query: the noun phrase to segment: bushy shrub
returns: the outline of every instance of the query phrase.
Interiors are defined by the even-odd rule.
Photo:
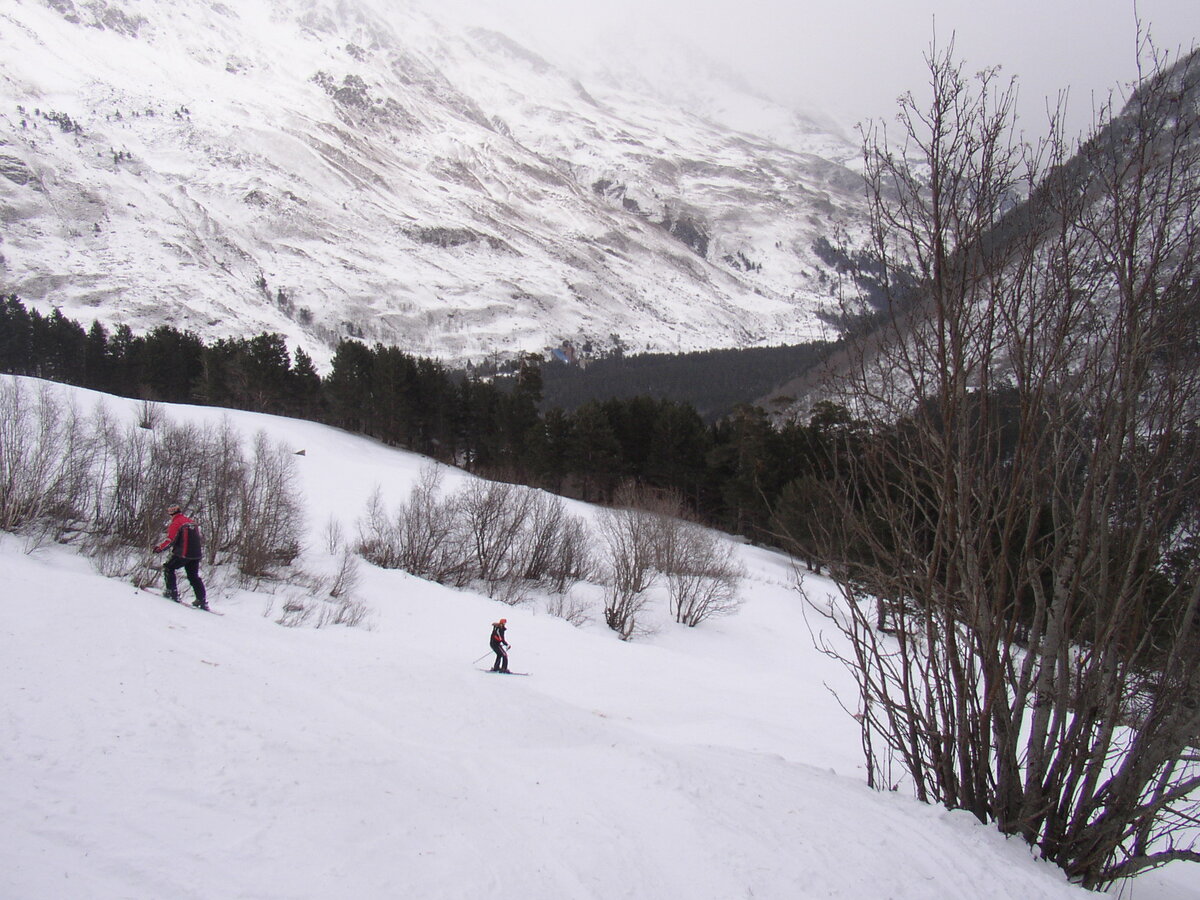
[[[678,518],[661,524],[656,565],[666,578],[671,610],[676,622],[694,627],[710,617],[733,614],[741,605],[738,589],[743,569],[733,560],[734,546],[709,530]]]
[[[5,379],[0,385],[0,530],[13,532],[37,526],[51,528],[58,534],[82,524],[86,517],[93,459],[93,446],[83,421],[75,408],[61,403],[48,388],[33,393],[15,379]]]
[[[370,562],[381,567],[401,569],[419,577],[438,582],[462,586],[469,582],[471,569],[467,547],[454,500],[440,498],[440,474],[436,466],[429,466],[422,473],[420,480],[412,489],[408,499],[391,514],[386,510],[378,491],[369,500],[365,518],[359,521],[359,552]]]
[[[252,456],[247,456],[240,437],[227,422],[213,433],[189,424],[175,426],[161,413],[132,424],[120,425],[102,405],[89,419],[58,399],[48,387],[35,392],[16,379],[0,380],[0,530],[50,533],[56,540],[77,540],[103,569],[115,573],[151,564],[148,551],[163,535],[163,507],[177,501],[199,522],[206,535],[206,557],[211,565],[228,558],[245,578],[262,578],[291,563],[299,552],[303,508],[294,481],[294,462],[283,447],[272,447],[263,433],[256,436]]]
[[[513,604],[521,602],[535,585],[560,593],[593,571],[585,527],[580,520],[567,514],[562,500],[521,486],[473,479],[453,494],[442,497],[439,469],[430,465],[404,501],[390,514],[377,491],[368,502],[364,517],[360,520],[358,550],[368,561],[385,568],[398,568],[425,579],[461,587],[476,582],[494,598]]]

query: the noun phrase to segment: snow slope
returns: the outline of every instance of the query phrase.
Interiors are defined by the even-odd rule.
[[[829,692],[850,688],[843,671],[812,648],[811,627],[786,558],[743,546],[745,605],[739,615],[688,629],[666,623],[649,639],[622,644],[601,623],[575,628],[531,605],[509,608],[482,596],[365,566],[357,594],[373,608],[369,628],[282,628],[263,613],[280,598],[233,588],[220,573],[208,573],[219,618],[183,608],[99,575],[69,548],[31,545],[18,536],[0,536],[4,586],[0,617],[0,895],[4,900],[170,898],[564,898],[1063,898],[1083,896],[1054,869],[974,820],[863,785],[856,729]],[[404,496],[426,461],[344,433],[292,420],[173,406],[171,419],[212,422],[225,415],[249,436],[259,429],[307,454],[296,459],[309,511],[310,565],[321,565],[322,533],[332,515],[350,532],[376,484],[391,501]],[[513,667],[533,675],[504,678],[476,671],[492,620],[509,619]],[[1167,900],[1200,896],[1180,880],[1154,874],[1138,882],[1134,897]],[[133,416],[134,403],[107,398],[108,408]],[[72,391],[82,407],[101,395]]]

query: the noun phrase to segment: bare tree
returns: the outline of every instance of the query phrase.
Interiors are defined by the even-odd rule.
[[[546,612],[569,623],[574,626],[581,627],[591,621],[588,612],[588,604],[582,600],[564,593],[559,593],[550,598],[546,605]]]
[[[459,492],[457,497],[477,576],[492,593],[502,584],[510,584],[522,578],[524,574],[518,552],[528,516],[534,504],[532,490],[507,483],[472,479]]]
[[[377,486],[368,499],[365,516],[358,521],[359,540],[357,546],[358,552],[371,563],[382,568],[404,568],[400,561],[402,553],[399,531],[387,510],[384,503],[381,489]]]
[[[244,503],[249,475],[249,463],[244,457],[241,437],[234,429],[229,419],[225,418],[216,433],[205,435],[204,469],[201,476],[204,484],[204,514],[205,548],[208,564],[215,565],[222,561],[223,554],[236,552],[246,525],[244,518],[247,511]]]
[[[148,430],[153,430],[164,422],[166,417],[162,404],[148,400],[143,400],[139,403],[138,412],[138,427]]]
[[[289,562],[299,553],[301,503],[295,488],[292,457],[282,448],[272,448],[262,434],[256,440],[253,459],[244,459],[240,440],[227,423],[214,437],[193,426],[173,426],[159,413],[151,430],[131,423],[123,427],[102,407],[87,419],[45,387],[34,396],[21,382],[9,378],[0,382],[0,530],[25,529],[37,539],[79,540],[105,572],[135,575],[141,583],[154,564],[148,548],[162,536],[164,505],[174,501],[200,513],[206,533],[210,525],[203,513],[209,507],[215,514],[208,544],[211,562],[217,562],[215,547],[232,554],[243,574],[258,578]]]
[[[252,460],[248,467],[248,476],[242,484],[240,500],[240,528],[236,537],[236,548],[238,570],[244,578],[253,579],[271,575],[278,567],[290,565],[301,550],[300,535],[303,529],[303,508],[296,489],[294,457],[288,448],[281,444],[272,445],[264,431],[255,436]]]
[[[1200,772],[1200,440],[1200,353],[1193,336],[1200,303],[1200,63],[1195,55],[1170,69],[1157,64],[1119,116],[1103,111],[1100,130],[1073,157],[1057,126],[1046,143],[1033,148],[1015,136],[1011,93],[986,72],[974,89],[950,53],[929,55],[932,97],[927,109],[904,97],[898,148],[879,130],[868,132],[866,156],[876,251],[891,272],[915,273],[919,293],[894,299],[884,326],[862,343],[832,384],[837,396],[869,424],[869,436],[839,463],[822,552],[848,604],[829,613],[849,638],[850,653],[835,651],[854,671],[869,778],[879,787],[899,764],[921,799],[965,809],[1036,846],[1075,880],[1092,888],[1174,860],[1200,861],[1194,842]],[[876,630],[871,610],[886,600],[893,606],[894,636]]]
[[[664,517],[660,522],[659,538],[657,542],[656,565],[667,581],[671,611],[678,623],[694,627],[710,617],[734,614],[742,606],[738,590],[743,569],[734,561],[734,544],[698,524],[681,519]]]
[[[338,567],[337,571],[330,580],[327,592],[330,597],[336,600],[348,597],[357,586],[360,579],[360,574],[358,558],[350,548],[343,548],[338,556]]]
[[[598,517],[598,528],[607,552],[608,580],[606,587],[604,613],[606,624],[625,641],[638,634],[638,618],[648,601],[646,592],[657,575],[654,567],[658,526],[657,515],[642,508],[649,502],[646,493],[635,485],[627,484],[617,489],[613,507],[601,510]]]
[[[327,552],[332,555],[339,553],[345,545],[344,534],[342,524],[335,516],[331,515],[327,520],[323,532]]]
[[[86,516],[91,485],[92,442],[88,439],[83,422],[74,407],[61,403],[47,387],[34,394],[16,379],[4,379],[0,386],[0,529],[10,531],[36,526],[49,528],[56,533]]]
[[[533,582],[540,582],[548,576],[554,562],[567,519],[565,506],[561,498],[538,491],[533,493],[528,504],[527,515],[521,538],[519,553],[522,577]]]
[[[588,549],[588,535],[586,527],[580,518],[569,514],[562,498],[536,490],[531,495],[517,552],[518,570],[526,581],[543,585],[555,593],[563,594],[574,584],[589,577],[592,567],[591,555]]]
[[[562,596],[575,584],[588,580],[594,576],[597,566],[591,550],[592,534],[581,518],[569,515],[563,522],[555,540],[553,551],[546,574],[549,590]]]
[[[389,515],[377,490],[368,503],[366,519],[359,523],[359,552],[371,562],[385,568],[400,568],[421,578],[462,586],[469,582],[473,570],[457,501],[454,497],[442,499],[440,492],[441,475],[435,463],[423,469],[407,500],[399,506],[394,515]]]

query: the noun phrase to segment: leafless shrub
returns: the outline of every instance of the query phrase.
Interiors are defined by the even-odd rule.
[[[533,492],[526,488],[500,482],[472,479],[458,492],[457,498],[475,574],[492,592],[496,586],[506,583],[510,584],[523,576],[522,565],[526,561],[519,558],[518,553],[527,519],[534,505]]]
[[[491,599],[497,600],[510,606],[517,606],[526,603],[530,600],[533,584],[510,574],[493,581],[484,583],[483,588]]]
[[[81,418],[76,407],[72,403],[64,410],[58,424],[59,439],[58,462],[53,471],[49,491],[41,516],[50,521],[54,540],[62,541],[86,528],[94,486],[92,476],[95,451],[86,421]]]
[[[440,496],[441,469],[431,464],[422,471],[420,479],[411,492],[408,502],[400,509],[396,518],[400,547],[400,567],[411,573],[437,582],[464,586],[471,578],[470,554],[465,527],[461,521],[461,507],[456,497],[444,498]]]
[[[577,583],[591,579],[596,574],[597,564],[591,551],[592,535],[583,520],[574,516],[568,516],[563,522],[555,543],[553,556],[546,574],[546,585],[553,592],[562,595]]]
[[[546,612],[567,622],[576,627],[581,627],[591,621],[588,611],[588,604],[583,600],[565,593],[558,593],[549,598],[546,604]]]
[[[262,613],[265,618],[273,618],[276,623],[285,627],[296,627],[309,626],[317,629],[328,626],[358,627],[368,622],[372,610],[365,602],[346,593],[336,596],[330,593],[331,580],[335,585],[338,577],[332,579],[324,578],[303,572],[296,572],[288,582],[292,586],[281,594],[272,594]]]
[[[151,588],[161,584],[162,570],[156,559],[150,551],[144,550],[140,553],[134,553],[132,570],[129,574],[129,580],[136,588]],[[214,593],[213,579],[211,573],[205,575],[205,583],[208,596],[212,597]]]
[[[131,429],[122,426],[108,415],[103,407],[93,416],[92,431],[97,449],[96,489],[92,515],[92,529],[98,535],[113,538],[142,548],[151,542],[153,525],[157,522],[147,507],[145,476],[148,470],[153,435],[135,428]]]
[[[581,519],[568,514],[561,498],[540,492],[532,492],[516,553],[515,568],[526,581],[541,584],[558,593],[564,593],[575,583],[588,577],[593,567],[588,547],[586,527]]]
[[[327,626],[338,625],[346,627],[357,627],[366,622],[370,612],[370,607],[362,601],[346,596],[325,600],[321,604],[314,627],[319,628]]]
[[[996,89],[989,71],[973,86],[950,55],[930,55],[932,99],[927,109],[901,100],[902,149],[869,132],[866,167],[877,254],[888,263],[884,286],[891,287],[902,263],[915,273],[920,295],[892,304],[880,330],[855,347],[830,389],[863,419],[864,435],[836,472],[828,498],[838,514],[828,517],[819,549],[847,602],[826,611],[848,639],[841,657],[857,680],[864,753],[871,781],[894,765],[906,770],[919,798],[971,813],[1026,841],[1089,889],[1175,861],[1198,862],[1200,690],[1200,362],[1195,334],[1200,262],[1200,121],[1195,97],[1200,56],[1167,71],[1157,64],[1119,116],[1103,110],[1100,131],[1076,152],[1056,125],[1044,147],[1028,147],[1014,129],[1012,90]],[[871,611],[883,597],[901,611],[893,635],[880,634]],[[1031,198],[1012,212],[1012,196]]]
[[[359,538],[357,548],[359,553],[369,562],[382,568],[400,568],[401,551],[398,530],[384,506],[381,490],[377,487],[368,499],[364,517],[358,522]]]
[[[335,516],[331,515],[327,521],[323,532],[325,540],[327,552],[332,555],[337,554],[343,547],[345,542],[343,529],[341,523]]]
[[[398,568],[425,579],[462,586],[469,582],[472,569],[462,527],[459,521],[457,501],[453,498],[443,499],[439,496],[440,476],[437,466],[428,466],[422,473],[419,481],[411,490],[409,498],[391,515],[385,510],[379,490],[369,499],[365,517],[359,521],[358,552],[370,562],[384,568]]]
[[[162,537],[164,505],[175,501],[197,514],[205,531],[210,564],[218,561],[218,553],[232,554],[245,575],[262,578],[276,566],[287,565],[299,551],[299,501],[292,480],[291,458],[281,450],[272,451],[260,434],[252,461],[244,459],[239,438],[227,423],[214,435],[190,425],[172,426],[158,410],[152,430],[118,424],[102,406],[87,420],[71,405],[58,402],[49,386],[34,395],[19,380],[7,379],[0,383],[0,530],[22,530],[33,545],[48,540],[77,540],[102,570],[123,574],[136,564],[120,547],[137,548],[137,554]]]
[[[142,400],[139,406],[137,423],[139,428],[151,431],[161,425],[165,418],[165,414],[162,405],[154,401]]]
[[[106,425],[102,433],[108,470],[102,519],[127,541],[143,547],[161,537],[164,503],[177,501],[200,522],[205,535],[206,561],[213,566],[231,560],[246,583],[272,576],[279,568],[289,566],[300,550],[301,504],[294,482],[294,462],[285,447],[271,446],[264,433],[256,435],[252,457],[248,458],[240,436],[227,420],[215,431],[204,431],[192,425],[178,426],[163,418],[152,433],[136,428],[121,433]]]
[[[0,386],[0,530],[13,531],[37,526],[43,539],[57,539],[73,526],[81,526],[90,505],[92,445],[83,422],[74,407],[60,403],[48,388],[43,388],[33,398],[22,382],[6,378]]]
[[[734,546],[698,524],[675,519],[661,525],[656,564],[667,579],[671,610],[677,622],[693,627],[710,617],[733,614],[741,605],[738,589],[743,570],[734,560]]]
[[[327,592],[331,598],[338,599],[348,596],[357,585],[360,577],[358,565],[358,558],[350,548],[343,548],[339,561],[338,569],[332,579]]]
[[[164,503],[177,502],[190,511],[199,509],[204,488],[207,451],[205,433],[193,423],[176,424],[165,421],[149,434],[149,457],[142,475],[141,496],[143,501],[142,512],[153,520],[159,519]]]
[[[520,545],[517,553],[522,577],[530,581],[539,582],[545,579],[551,571],[566,519],[565,505],[560,498],[540,492],[531,494],[527,510],[527,518],[520,537]]]
[[[323,605],[322,601],[308,596],[292,594],[283,597],[280,601],[279,613],[274,619],[275,623],[287,627],[299,627],[306,624],[314,615],[318,615]],[[266,617],[275,616],[275,599],[273,596],[264,611]]]
[[[107,578],[128,578],[147,569],[147,552],[143,549],[133,548],[116,537],[96,534],[85,540],[80,549],[91,558],[96,569]]]
[[[598,517],[598,530],[607,552],[608,582],[605,587],[604,614],[606,623],[623,640],[628,640],[639,632],[638,617],[644,609],[648,599],[645,593],[654,580],[655,540],[658,527],[657,516],[637,506],[648,501],[643,491],[630,484],[619,488],[614,500],[615,506],[601,511]]]
[[[205,486],[203,507],[204,511],[205,551],[207,561],[211,566],[221,563],[227,554],[236,554],[240,548],[247,513],[246,502],[246,486],[250,478],[251,463],[244,457],[242,437],[234,429],[229,419],[225,418],[216,432],[206,436],[202,482]]]
[[[460,587],[475,583],[494,598],[511,605],[526,602],[534,585],[542,585],[560,593],[592,573],[594,566],[588,547],[588,531],[580,519],[567,515],[562,500],[515,484],[474,479],[445,499],[440,494],[440,468],[429,465],[395,513],[388,512],[377,489],[358,524],[357,551],[370,562],[385,568],[399,568],[423,578]]]
[[[294,485],[295,471],[292,454],[284,445],[271,446],[264,432],[260,432],[255,438],[253,463],[248,480],[243,484],[241,496],[242,507],[241,524],[236,543],[238,570],[248,578],[260,578],[269,574],[279,566],[289,566],[300,551],[299,535],[302,528],[302,508]]]

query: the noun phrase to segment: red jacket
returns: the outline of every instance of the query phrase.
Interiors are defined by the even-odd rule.
[[[161,551],[174,544],[173,554],[183,559],[199,559],[202,555],[202,551],[198,527],[185,528],[184,526],[196,526],[195,521],[181,512],[174,515],[169,525],[166,539],[155,547],[155,551]]]

